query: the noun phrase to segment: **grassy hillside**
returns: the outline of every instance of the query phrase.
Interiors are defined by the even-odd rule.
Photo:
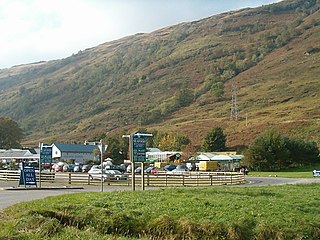
[[[226,13],[189,23],[184,23],[147,34],[138,34],[82,51],[65,59],[19,66],[7,69],[0,70],[0,114],[9,116],[18,121],[27,134],[25,143],[35,143],[52,139],[70,141],[82,141],[97,132],[131,131],[139,126],[152,130],[181,132],[191,138],[194,144],[199,144],[206,132],[213,127],[222,125],[228,136],[228,146],[250,144],[253,138],[265,128],[271,125],[290,135],[319,141],[319,104],[320,48],[319,44],[320,24],[319,1],[290,0],[254,9],[244,9],[239,11]],[[232,83],[236,86],[240,116],[239,121],[230,121],[231,93]]]

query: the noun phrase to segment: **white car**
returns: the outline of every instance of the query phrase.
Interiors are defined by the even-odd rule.
[[[320,177],[320,171],[318,170],[313,170],[313,177]]]
[[[97,168],[91,168],[88,172],[89,175],[91,179],[97,179],[101,180],[101,176],[102,177],[104,181],[114,179],[114,175],[109,172],[105,170],[104,169],[102,174],[101,169]]]

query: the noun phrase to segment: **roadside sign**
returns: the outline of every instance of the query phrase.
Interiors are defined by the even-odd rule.
[[[132,148],[133,152],[132,161],[135,162],[146,162],[146,136],[143,135],[138,132],[132,135]]]
[[[50,146],[42,146],[40,152],[40,162],[43,163],[52,163],[52,147]]]
[[[26,166],[22,165],[22,168],[20,174],[19,185],[33,185],[37,186],[36,180],[36,176],[34,167]]]

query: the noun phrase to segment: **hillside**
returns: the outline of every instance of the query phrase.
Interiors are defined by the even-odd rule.
[[[167,132],[178,132],[188,136],[197,145],[202,140],[205,133],[213,127],[220,126],[224,128],[228,136],[228,146],[245,145],[250,144],[255,136],[269,126],[274,126],[289,135],[314,140],[320,143],[320,98],[319,94],[320,82],[320,4],[319,0],[291,0],[257,8],[225,13],[190,23],[183,23],[146,34],[138,34],[100,45],[94,48],[84,50],[65,59],[17,66],[7,69],[0,70],[0,115],[6,115],[17,121],[26,133],[25,144],[54,140],[65,141],[82,141],[98,132],[132,131],[140,126],[152,130]],[[239,121],[230,120],[231,94],[232,84],[237,87],[237,101],[239,108]]]

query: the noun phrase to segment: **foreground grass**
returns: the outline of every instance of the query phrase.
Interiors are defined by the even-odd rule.
[[[320,239],[320,204],[319,185],[312,185],[302,185],[259,187],[242,188],[222,187],[191,189],[186,188],[149,191],[98,193],[81,193],[47,198],[30,202],[17,204],[4,210],[1,214],[0,231],[0,239],[144,239],[268,239]]]

